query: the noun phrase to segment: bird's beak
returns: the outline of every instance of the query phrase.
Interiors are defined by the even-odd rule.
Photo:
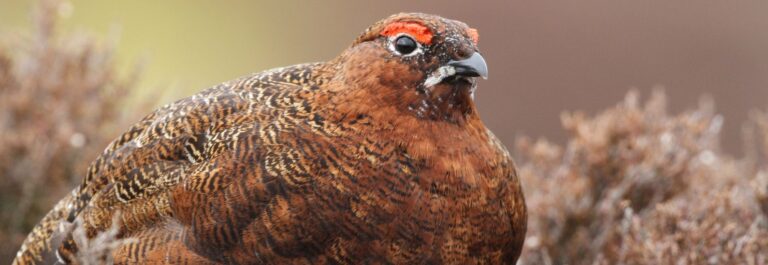
[[[479,53],[475,52],[470,57],[460,60],[452,60],[437,69],[431,73],[424,83],[424,87],[429,88],[441,82],[445,79],[451,77],[481,77],[487,80],[488,74],[487,66],[483,57]]]
[[[479,52],[474,52],[469,58],[461,60],[452,60],[447,64],[455,68],[455,75],[462,76],[471,77],[475,77],[479,76],[487,80],[488,74],[487,64]]]

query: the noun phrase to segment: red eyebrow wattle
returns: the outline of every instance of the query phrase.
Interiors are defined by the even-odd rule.
[[[477,30],[473,28],[470,28],[466,30],[468,35],[472,40],[475,45],[477,45],[479,40],[479,35]]]
[[[393,22],[385,27],[380,33],[381,35],[389,37],[393,37],[401,33],[405,33],[411,36],[421,43],[427,45],[431,44],[433,36],[432,31],[426,26],[420,23],[414,22]]]

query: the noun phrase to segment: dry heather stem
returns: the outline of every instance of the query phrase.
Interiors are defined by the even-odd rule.
[[[729,157],[719,150],[719,134],[723,118],[715,113],[711,101],[703,100],[698,109],[673,116],[667,114],[665,96],[657,91],[645,105],[641,106],[636,92],[630,92],[622,103],[592,117],[577,112],[563,114],[563,124],[570,136],[565,148],[542,140],[534,142],[524,137],[517,142],[517,154],[530,212],[528,236],[521,264],[765,264],[768,257],[768,224],[765,213],[767,180],[765,171],[757,169],[760,163],[749,163]],[[763,116],[753,119],[756,138],[768,140],[768,121]]]

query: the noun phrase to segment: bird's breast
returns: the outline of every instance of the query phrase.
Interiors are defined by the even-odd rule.
[[[379,260],[397,264],[430,263],[465,263],[473,260],[502,261],[511,260],[521,243],[525,228],[525,208],[517,176],[508,154],[483,126],[467,128],[458,127],[436,128],[421,124],[410,126],[396,123],[378,124],[375,118],[358,115],[355,121],[328,122],[308,129],[278,132],[274,137],[276,144],[262,145],[255,156],[260,163],[248,176],[256,185],[242,185],[242,194],[268,194],[266,201],[247,200],[245,204],[265,203],[261,212],[244,229],[245,238],[253,238],[253,244],[285,257],[307,255],[318,257],[341,255],[348,261]]]
[[[507,251],[512,246],[521,244],[525,229],[525,207],[515,169],[507,153],[492,136],[482,131],[426,131],[412,130],[406,135],[383,135],[369,134],[355,141],[331,148],[327,170],[323,180],[330,193],[338,193],[343,201],[338,208],[337,221],[341,224],[340,231],[351,229],[356,239],[376,245],[384,244],[390,247],[382,250],[389,257],[400,257],[405,261],[412,261],[429,256],[443,261],[471,257],[501,261],[510,257]]]

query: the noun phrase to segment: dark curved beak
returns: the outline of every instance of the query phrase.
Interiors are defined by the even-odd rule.
[[[487,80],[488,73],[487,65],[483,57],[478,52],[474,52],[469,58],[461,60],[453,60],[447,63],[455,68],[455,75],[462,76],[471,77],[475,77],[479,76]]]

